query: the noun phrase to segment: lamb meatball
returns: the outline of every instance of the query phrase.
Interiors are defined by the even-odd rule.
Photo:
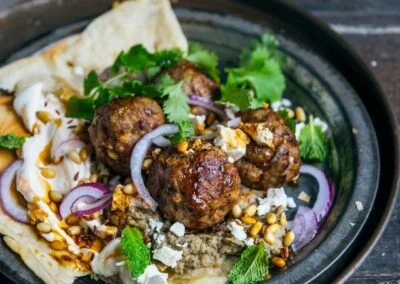
[[[236,163],[241,179],[243,184],[251,188],[259,190],[266,190],[272,187],[278,187],[296,179],[298,176],[301,162],[298,144],[293,134],[279,114],[268,108],[260,108],[262,109],[250,110],[241,114],[242,124],[241,128],[251,137],[251,141],[247,148],[245,156]]]
[[[181,222],[189,229],[206,229],[223,220],[225,216],[231,209],[237,200],[239,195],[240,179],[236,167],[227,161],[227,155],[220,149],[207,142],[201,142],[198,140],[189,144],[189,149],[185,154],[174,152],[170,153],[162,152],[153,163],[149,175],[147,186],[154,199],[158,202],[162,214],[168,219]]]
[[[162,109],[155,100],[145,97],[135,97],[117,98],[116,99],[101,107],[96,112],[95,117],[89,129],[90,139],[94,147],[97,158],[111,167],[116,172],[123,175],[128,175],[130,170],[129,162],[132,150],[137,141],[144,135],[164,123],[165,119]]]
[[[219,89],[218,85],[210,78],[191,62],[183,60],[176,65],[164,71],[163,74],[166,74],[176,81],[180,81],[184,79],[187,79],[183,86],[185,93],[189,95],[195,95],[208,98],[210,99],[214,98]],[[207,114],[207,111],[203,108],[195,106],[197,107],[192,107],[192,114],[198,115]]]

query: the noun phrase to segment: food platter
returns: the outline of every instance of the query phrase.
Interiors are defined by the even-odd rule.
[[[324,166],[336,186],[336,196],[333,209],[317,237],[293,259],[287,269],[279,273],[268,282],[301,283],[314,280],[327,281],[341,273],[344,278],[359,264],[368,251],[368,245],[353,263],[348,253],[358,248],[363,248],[365,242],[375,242],[388,218],[396,196],[398,147],[395,123],[385,99],[377,84],[366,68],[345,44],[322,24],[284,3],[255,1],[238,2],[234,1],[181,1],[176,7],[176,12],[187,38],[198,41],[218,53],[225,64],[234,61],[239,50],[250,40],[267,31],[271,31],[277,35],[281,43],[281,49],[289,58],[287,68],[288,84],[287,95],[292,101],[301,100],[305,107],[322,117],[328,122],[332,138],[330,159]],[[4,26],[1,37],[3,41],[14,39],[1,46],[1,59],[11,61],[21,56],[29,55],[68,35],[78,32],[87,25],[89,19],[109,7],[111,1],[103,1],[99,4],[94,1],[70,1],[66,2],[52,1],[32,1],[12,8],[1,15]],[[2,272],[15,282],[34,283],[39,281],[3,244],[1,248],[3,252],[0,259]],[[364,227],[367,222],[372,222],[376,230],[372,239]],[[301,178],[299,188],[308,187],[309,180]],[[355,201],[363,203],[363,210],[356,210]],[[10,32],[17,29],[25,32],[14,36]],[[43,14],[51,14],[55,17],[43,19]],[[78,283],[88,283],[89,279],[78,279]],[[35,23],[32,29],[25,29],[29,23]],[[375,218],[367,219],[373,209]],[[338,264],[351,267],[344,271]],[[379,209],[374,206],[376,199],[380,202]],[[297,196],[295,188],[288,193]],[[66,15],[62,19],[54,15]]]

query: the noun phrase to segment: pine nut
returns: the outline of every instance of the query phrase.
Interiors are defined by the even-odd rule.
[[[38,111],[36,114],[37,118],[43,122],[44,123],[46,123],[52,120],[52,116],[49,112],[45,111]]]
[[[293,110],[289,108],[285,108],[285,110],[287,114],[288,118],[292,118],[296,115],[295,114]]]
[[[177,150],[181,153],[185,153],[187,151],[188,147],[188,141],[185,140],[180,142],[177,145]]]
[[[50,199],[54,202],[59,203],[63,198],[63,194],[59,192],[52,190],[49,193]]]
[[[282,213],[284,211],[283,206],[279,206],[275,209],[275,213],[278,214]]]
[[[41,232],[42,233],[50,233],[52,229],[51,225],[47,223],[41,222],[36,225],[37,230]]]
[[[119,158],[117,153],[112,150],[108,149],[107,150],[107,155],[113,160],[118,160],[118,158]]]
[[[55,250],[62,250],[66,249],[66,245],[63,241],[59,240],[56,240],[50,243],[50,247]]]
[[[306,117],[304,109],[301,107],[296,107],[295,110],[296,120],[300,122],[304,122],[306,119]]]
[[[102,247],[102,243],[99,239],[95,239],[92,243],[91,247],[92,249],[93,250],[98,252],[101,251]]]
[[[84,254],[83,253],[82,260],[83,262],[87,263],[91,262],[93,255],[94,255],[93,252],[88,252]]]
[[[145,170],[149,169],[153,162],[153,160],[151,159],[145,159],[143,163],[142,169]]]
[[[59,211],[58,207],[54,202],[50,202],[49,207],[54,213],[58,213]]]
[[[250,217],[254,216],[257,210],[257,206],[254,204],[252,204],[246,208],[244,212],[245,214],[246,215]]]
[[[278,224],[271,224],[273,225],[269,225],[266,230],[266,232],[277,233],[279,231],[280,227]]]
[[[66,220],[66,223],[71,226],[77,224],[79,222],[80,218],[72,214],[68,216]]]
[[[235,218],[239,218],[242,214],[242,210],[238,204],[235,204],[232,209],[232,214]]]
[[[271,263],[275,266],[282,268],[286,266],[286,263],[284,259],[280,257],[274,257],[271,259]]]
[[[56,175],[56,171],[54,169],[48,168],[43,168],[41,171],[42,176],[46,178],[51,179],[55,177]]]
[[[78,235],[81,231],[81,227],[79,226],[75,226],[77,225],[73,226],[72,226],[67,229],[67,233],[72,236],[74,236]]]
[[[253,238],[258,235],[258,234],[261,230],[262,226],[262,223],[258,221],[252,226],[252,227],[250,231],[250,234]]]
[[[123,187],[123,189],[124,193],[128,195],[131,195],[135,193],[135,191],[136,191],[134,186],[132,185],[134,184],[129,184]]]
[[[285,213],[283,212],[280,216],[280,223],[282,226],[286,226],[287,224],[287,218]]]
[[[242,216],[244,217],[241,217],[241,221],[246,224],[254,224],[258,221],[255,218],[246,216]]]
[[[91,182],[97,182],[98,178],[98,175],[96,174],[92,174],[89,179],[90,179]]]
[[[79,154],[81,161],[86,161],[88,157],[88,149],[85,147],[83,147],[80,152]]]
[[[293,231],[288,231],[285,235],[283,239],[283,245],[286,246],[290,246],[293,242],[295,238],[295,233],[294,235]]]
[[[68,156],[72,161],[78,164],[81,164],[82,163],[81,159],[79,155],[75,150],[71,150],[70,152],[69,150]]]
[[[264,239],[268,244],[273,245],[275,243],[275,239],[274,235],[270,232],[266,231],[264,235]]]
[[[271,212],[267,214],[266,217],[267,224],[269,225],[273,224],[277,222],[277,218],[276,214],[275,214]]]

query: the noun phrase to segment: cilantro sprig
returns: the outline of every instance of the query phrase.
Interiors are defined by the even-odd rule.
[[[206,49],[200,43],[194,42],[189,42],[189,51],[186,59],[190,61],[196,65],[211,77],[215,81],[218,83],[220,82],[218,66],[218,57],[216,53]]]
[[[232,269],[229,273],[228,278],[228,282],[234,284],[245,284],[256,283],[265,279],[265,275],[268,273],[269,263],[269,254],[265,246],[264,242],[260,242],[258,245],[254,245],[247,248],[242,254]]]
[[[0,135],[0,148],[13,149],[20,149],[23,145],[26,139],[26,137],[20,136],[18,136],[13,133],[11,133],[4,135]]]
[[[325,160],[327,156],[328,152],[328,144],[327,139],[321,127],[317,125],[315,125],[314,120],[311,114],[309,117],[309,123],[301,130],[299,139],[300,149],[301,156],[304,161],[315,162],[321,162]]]
[[[146,245],[143,240],[142,234],[139,230],[135,228],[131,228],[127,226],[122,232],[121,239],[121,247],[124,254],[127,258],[128,267],[129,267],[131,271],[132,277],[136,278],[142,274],[150,263],[151,259],[151,255],[150,250]]]

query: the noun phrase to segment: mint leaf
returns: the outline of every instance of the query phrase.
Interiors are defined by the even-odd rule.
[[[124,254],[127,258],[128,267],[130,268],[132,276],[135,278],[141,275],[150,263],[151,259],[150,249],[146,245],[143,240],[142,233],[137,229],[126,226],[122,232],[121,239],[121,247]]]
[[[327,156],[328,152],[328,143],[324,133],[321,127],[314,124],[314,120],[311,114],[309,118],[309,123],[301,130],[299,139],[300,149],[301,156],[304,161],[315,162],[321,162],[325,160]]]
[[[186,59],[192,62],[206,73],[215,81],[218,83],[220,82],[218,66],[218,58],[217,54],[204,48],[200,43],[194,42],[189,42],[189,52]]]
[[[8,133],[10,134],[2,135],[0,137],[0,148],[13,149],[20,149],[23,145],[26,139],[26,137],[24,137],[18,136],[13,133]]]
[[[269,261],[269,254],[265,247],[264,242],[260,242],[258,245],[254,245],[247,248],[242,254],[228,275],[228,279],[229,283],[236,284],[249,284],[256,283],[265,279],[265,275],[268,273]]]

